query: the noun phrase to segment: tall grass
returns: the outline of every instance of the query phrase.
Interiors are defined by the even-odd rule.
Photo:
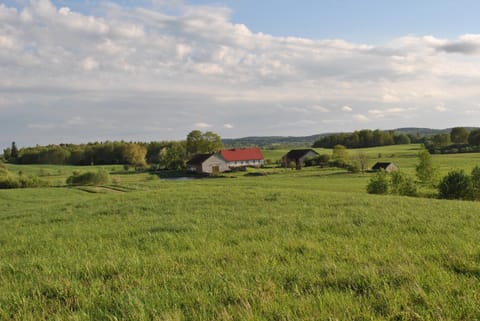
[[[478,310],[478,289],[480,285],[480,233],[480,203],[368,195],[364,192],[368,174],[353,175],[331,170],[279,171],[275,174],[251,178],[239,173],[235,178],[185,181],[140,180],[128,184],[139,186],[141,190],[118,194],[94,194],[66,188],[0,191],[0,319],[5,320],[413,320],[476,320],[480,318]]]

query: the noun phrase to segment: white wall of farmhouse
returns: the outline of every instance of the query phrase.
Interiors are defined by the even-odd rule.
[[[260,167],[264,165],[264,160],[248,160],[244,161],[235,161],[229,162],[227,163],[228,167],[232,168],[241,167],[251,166],[254,167]]]
[[[228,170],[229,170],[229,166],[228,166],[226,161],[220,156],[216,154],[213,154],[213,155],[202,163],[202,172],[211,174],[213,173],[215,168],[218,168],[218,172],[224,172]]]

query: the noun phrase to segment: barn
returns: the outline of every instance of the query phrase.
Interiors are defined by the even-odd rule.
[[[214,153],[210,153],[208,154],[198,154],[192,157],[187,163],[187,169],[193,172],[202,173],[215,174],[227,171],[229,168],[226,162],[221,155]]]
[[[302,165],[306,162],[305,161],[316,157],[320,155],[317,152],[312,149],[293,149],[295,150],[291,150],[286,154],[282,157],[282,163],[283,163],[285,167],[287,167],[289,163],[293,162],[297,165],[296,166],[297,169],[301,169]]]
[[[394,172],[399,170],[399,167],[393,163],[389,162],[378,162],[372,167],[372,171],[378,171],[383,170],[387,172]]]

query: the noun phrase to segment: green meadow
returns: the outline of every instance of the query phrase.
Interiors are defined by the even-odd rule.
[[[366,185],[372,173],[351,174],[338,169],[305,168],[300,171],[278,168],[254,169],[225,175],[221,178],[182,180],[167,180],[160,174],[126,172],[119,166],[102,166],[112,177],[112,185],[96,187],[67,187],[64,180],[75,171],[88,171],[93,167],[29,165],[7,165],[9,170],[24,175],[39,175],[53,186],[48,188],[0,190],[0,320],[353,320],[480,320],[480,202],[438,200],[434,198],[419,198],[368,195]],[[406,173],[413,175],[419,146],[414,144],[361,150],[369,155],[370,167],[377,161],[393,161]],[[480,162],[480,154],[433,155],[435,163],[442,174],[457,168],[469,171]],[[288,151],[265,151],[265,158],[276,160]]]

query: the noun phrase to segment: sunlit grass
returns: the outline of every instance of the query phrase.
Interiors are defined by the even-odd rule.
[[[480,320],[478,309],[480,281],[480,203],[403,197],[367,195],[364,188],[371,174],[352,174],[336,169],[305,168],[301,171],[271,168],[266,176],[251,177],[242,172],[227,175],[223,178],[182,181],[169,181],[147,173],[116,174],[120,182],[107,187],[77,188],[61,187],[0,191],[0,320],[423,320]],[[405,170],[414,172],[416,149],[377,149],[368,151],[373,162],[380,153],[389,155]],[[466,170],[476,165],[477,153],[457,156],[435,156],[434,160],[444,172],[453,163]],[[70,175],[75,167],[44,167]],[[35,166],[12,168],[34,173],[40,168]]]

